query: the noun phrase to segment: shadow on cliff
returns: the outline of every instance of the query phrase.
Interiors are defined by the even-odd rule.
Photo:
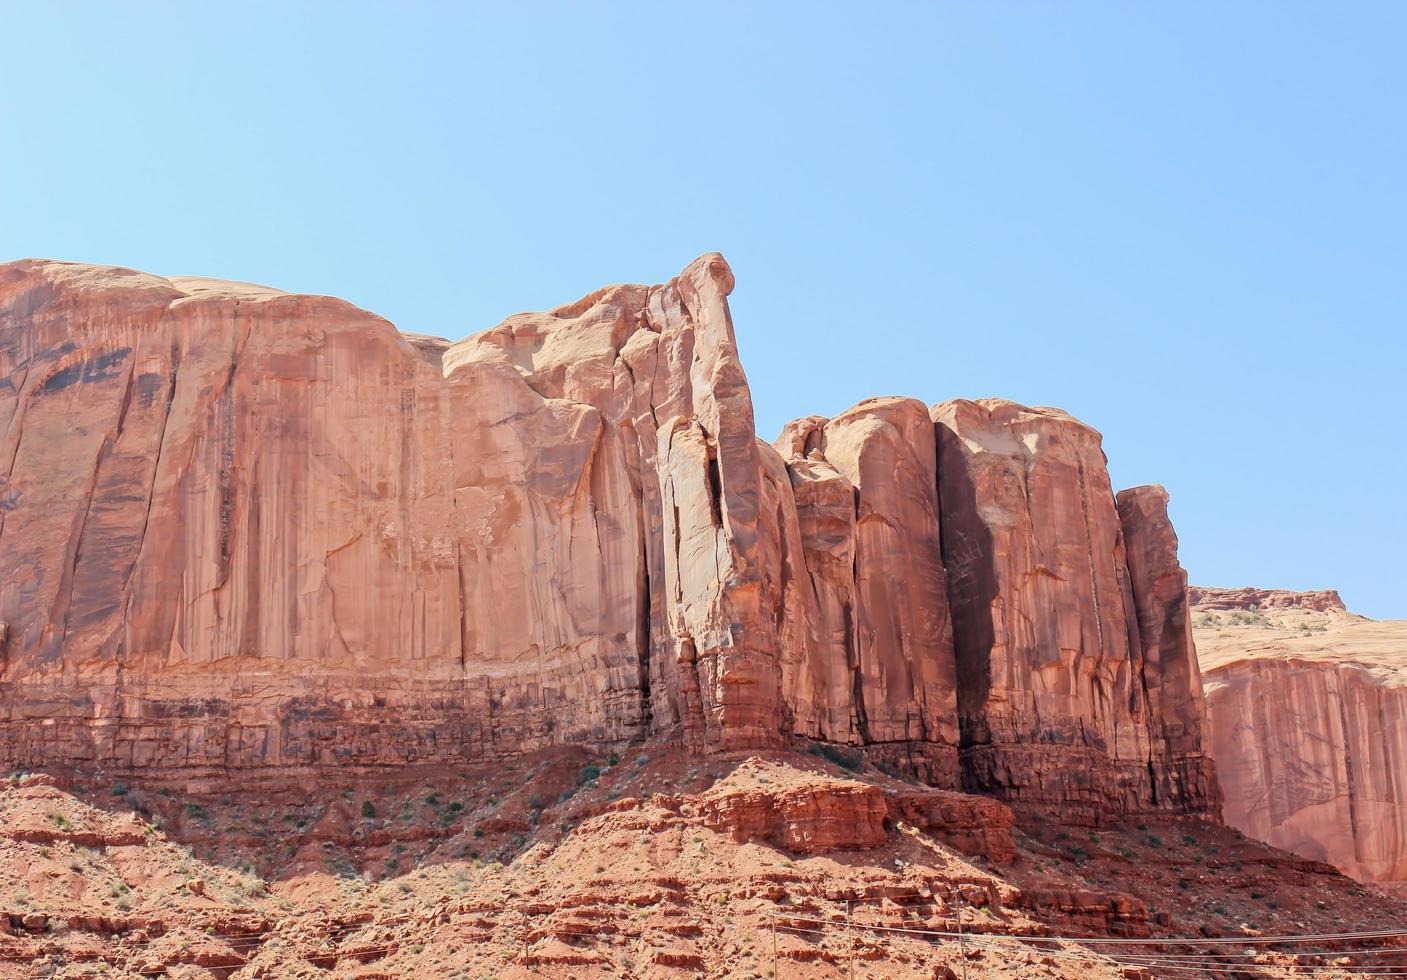
[[[991,653],[996,639],[991,607],[999,594],[993,537],[987,523],[979,513],[978,494],[973,479],[973,469],[963,463],[959,436],[945,425],[935,423],[941,519],[940,528],[943,563],[946,569],[949,610],[952,622],[956,668],[960,758],[964,788],[977,793],[990,789],[972,765],[969,749],[991,743],[984,709],[991,686]]]

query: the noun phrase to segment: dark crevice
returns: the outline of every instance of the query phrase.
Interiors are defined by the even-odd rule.
[[[1343,741],[1344,751],[1345,779],[1350,825],[1350,834],[1354,850],[1354,857],[1357,862],[1362,860],[1357,797],[1354,774],[1354,763],[1351,746],[1352,733],[1349,728],[1345,698],[1344,685],[1341,679],[1336,679],[1336,685],[1341,737]]]
[[[721,502],[721,477],[718,459],[712,447],[710,447],[707,463],[707,478],[711,523],[716,527],[722,527]]]
[[[862,742],[868,744],[871,739],[865,696],[863,672],[855,621],[854,600],[860,593],[859,565],[860,561],[860,539],[857,532],[852,555],[851,579],[855,586],[851,602],[842,606],[847,659],[851,672],[852,700],[856,730]],[[852,505],[856,514],[859,506],[859,491],[855,488]],[[855,525],[858,532],[858,519]]]
[[[653,708],[651,692],[651,653],[652,585],[646,540],[642,532],[640,539],[640,553],[642,588],[637,638],[638,682],[641,708],[640,715],[642,733],[648,736],[653,726]]]
[[[235,485],[234,447],[237,422],[235,407],[234,384],[238,361],[238,346],[231,351],[231,359],[221,402],[221,410],[223,426],[219,473],[219,562],[216,588],[223,586],[227,580],[231,556],[232,519],[235,502]]]
[[[462,674],[466,669],[466,664],[468,640],[467,597],[462,544],[456,544],[456,569],[458,588],[459,604],[460,664]]]
[[[166,399],[151,472],[151,477],[146,498],[146,506],[137,548],[123,578],[124,584],[130,600],[131,592],[131,578],[142,553],[145,549],[145,543],[155,496],[167,429],[177,389],[177,379],[181,358],[178,345],[173,337],[170,353],[170,364]]]

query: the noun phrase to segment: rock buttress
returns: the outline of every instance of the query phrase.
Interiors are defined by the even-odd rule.
[[[911,398],[872,398],[831,419],[807,418],[788,423],[776,445],[788,462],[801,528],[811,612],[811,670],[784,672],[784,683],[802,733],[821,739],[870,746],[873,755],[939,786],[957,785],[957,692],[952,633],[941,554],[933,425],[923,404]]]
[[[1178,559],[1178,538],[1167,513],[1168,493],[1160,486],[1141,486],[1118,492],[1116,500],[1136,609],[1142,657],[1143,686],[1148,699],[1151,746],[1149,765],[1153,806],[1218,816],[1221,808],[1220,792],[1210,751],[1211,738],[1192,629],[1186,573]]]
[[[971,789],[997,794],[1022,810],[1097,821],[1104,815],[1133,812],[1153,805],[1148,701],[1143,685],[1138,627],[1119,520],[1097,432],[1063,412],[995,400],[944,402],[931,409],[937,435],[943,554],[954,628],[964,783]]]

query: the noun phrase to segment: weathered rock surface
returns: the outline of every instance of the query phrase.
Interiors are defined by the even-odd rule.
[[[1190,586],[1188,592],[1188,602],[1202,611],[1268,609],[1287,609],[1318,612],[1347,611],[1344,603],[1337,590],[1324,590],[1299,592],[1281,589],[1235,588],[1222,588]]]
[[[1125,514],[1115,506],[1096,432],[1062,413],[1001,402],[924,404],[905,398],[873,398],[832,419],[800,418],[771,446],[759,440],[726,300],[734,278],[720,255],[706,255],[664,286],[614,285],[546,313],[522,314],[458,343],[398,333],[388,322],[332,298],[289,295],[264,287],[35,260],[0,266],[0,766],[229,772],[497,758],[557,743],[613,749],[651,737],[699,752],[767,747],[800,737],[858,747],[873,761],[946,789],[962,785],[1081,818],[1151,809],[1214,811],[1214,781],[1203,759],[1198,695],[1172,534],[1157,496],[1135,490]]]
[[[832,420],[810,417],[787,424],[776,445],[788,462],[808,574],[812,653],[806,660],[812,671],[784,671],[784,681],[798,706],[815,706],[799,716],[806,733],[826,740],[902,748],[903,753],[922,755],[924,775],[938,785],[957,786],[956,675],[939,534],[934,429],[923,404],[909,398],[870,398]]]
[[[1217,809],[1221,796],[1214,767],[1202,748],[1210,735],[1188,601],[1187,575],[1177,558],[1178,539],[1167,512],[1168,494],[1162,486],[1141,486],[1118,492],[1116,500],[1135,605],[1142,656],[1142,684],[1148,700],[1152,754],[1149,769],[1154,803],[1192,810]]]
[[[970,788],[994,792],[1018,806],[1040,809],[1055,806],[1065,817],[1170,806],[1215,812],[1214,779],[1172,759],[1199,756],[1193,665],[1165,593],[1176,577],[1175,540],[1164,540],[1136,504],[1126,511],[1140,542],[1138,590],[1145,596],[1140,610],[1098,433],[1058,409],[1033,409],[1003,400],[957,401],[936,405],[931,412],[937,426],[943,547],[954,627],[964,776]],[[1144,632],[1161,643],[1165,633],[1171,650],[1159,652],[1151,667],[1143,652]],[[1168,685],[1155,708],[1149,701],[1150,682]],[[1130,502],[1148,495],[1135,490]]]
[[[1211,726],[1210,744],[1225,795],[1225,820],[1243,832],[1309,858],[1329,862],[1358,879],[1400,889],[1407,887],[1407,621],[1370,621],[1347,612],[1334,592],[1305,593],[1302,606],[1286,590],[1194,590],[1190,594],[1203,600],[1194,609]],[[1225,598],[1239,596],[1239,607]]]
[[[774,540],[759,534],[760,457],[725,300],[733,278],[720,256],[705,256],[665,287],[615,286],[545,314],[524,314],[459,344],[401,337],[389,323],[339,301],[254,287],[49,262],[16,262],[0,272],[0,621],[5,622],[3,759],[14,766],[64,759],[120,766],[246,766],[395,762],[415,758],[493,754],[556,741],[623,741],[651,731],[678,730],[690,744],[729,748],[777,738],[777,643]]]

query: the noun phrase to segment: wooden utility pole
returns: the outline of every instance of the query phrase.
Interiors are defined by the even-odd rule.
[[[854,976],[854,949],[855,945],[851,914],[851,901],[847,899],[846,906],[846,923],[848,943],[848,974],[849,980],[853,980]]]
[[[772,973],[774,980],[779,980],[778,948],[776,914],[774,910],[769,916],[772,934],[773,958],[773,966]]]
[[[965,937],[963,929],[963,922],[962,911],[965,904],[965,899],[960,895],[958,899],[958,904],[956,914],[958,926],[960,960],[962,968],[962,976],[963,980],[968,980],[968,971],[967,958],[965,950]]]

